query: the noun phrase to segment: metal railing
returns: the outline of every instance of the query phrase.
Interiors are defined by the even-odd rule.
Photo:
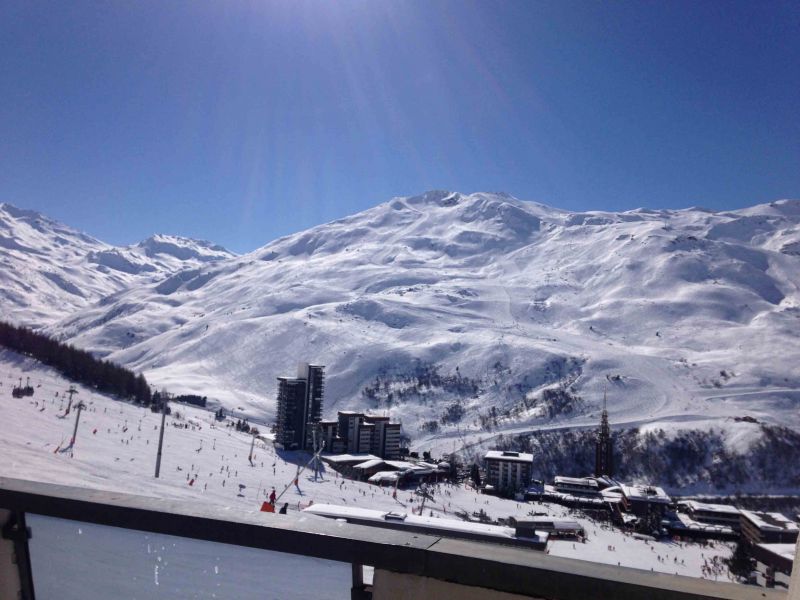
[[[787,594],[778,591],[556,557],[540,552],[517,548],[401,531],[388,530],[300,516],[250,512],[213,506],[0,477],[0,525],[3,529],[4,552],[0,552],[0,581],[8,581],[13,573],[23,600],[34,600],[36,573],[31,571],[25,523],[26,513],[96,524],[331,560],[353,564],[352,598],[369,598],[370,590],[361,583],[361,565],[375,566],[377,587],[380,572],[390,572],[395,583],[397,576],[414,577],[508,593],[557,600],[613,599],[618,600],[756,600],[787,600]]]

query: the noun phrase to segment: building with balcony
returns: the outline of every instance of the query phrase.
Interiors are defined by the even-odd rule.
[[[329,446],[332,452],[337,452],[336,448],[342,448],[341,452],[346,452],[354,454],[363,454],[370,453],[385,459],[396,460],[400,455],[400,423],[391,423],[389,417],[370,415],[353,411],[339,411],[336,430]]]
[[[533,459],[532,454],[511,451],[489,450],[484,457],[486,473],[486,484],[493,486],[495,490],[507,493],[526,490],[530,484],[532,475]]]
[[[661,487],[650,485],[633,484],[629,485],[621,484],[618,487],[622,495],[622,504],[626,510],[638,516],[657,515],[663,515],[671,504],[672,500]]]
[[[761,512],[745,510],[741,510],[741,532],[744,539],[752,544],[776,544],[793,543],[797,542],[800,526],[780,513],[774,512]]]
[[[707,503],[697,501],[689,500],[678,502],[678,508],[679,512],[683,512],[689,515],[693,521],[710,525],[726,526],[736,531],[740,531],[741,512],[738,508],[728,505]]]

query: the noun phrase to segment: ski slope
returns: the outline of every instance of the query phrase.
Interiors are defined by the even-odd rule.
[[[70,383],[32,360],[2,350],[0,364],[0,455],[8,458],[0,463],[0,475],[4,476],[210,504],[255,513],[273,486],[279,493],[288,486],[285,496],[278,502],[289,504],[289,517],[259,512],[265,520],[280,518],[317,518],[298,512],[311,502],[383,510],[412,510],[419,501],[409,492],[401,492],[395,501],[392,490],[343,479],[329,470],[317,482],[308,470],[300,478],[298,488],[291,484],[297,474],[297,464],[307,462],[307,454],[277,453],[269,443],[257,442],[253,467],[248,461],[251,437],[214,421],[212,413],[197,408],[173,405],[173,416],[167,417],[161,478],[153,478],[160,415],[143,408],[104,397],[78,385],[76,398],[88,406],[81,414],[77,438],[70,452],[61,452],[73,432],[75,411],[61,419],[67,405],[63,395]],[[701,577],[703,564],[714,556],[722,558],[730,555],[731,547],[722,543],[709,546],[642,541],[570,513],[567,509],[555,505],[527,504],[477,494],[467,487],[440,484],[425,507],[426,515],[453,519],[455,510],[470,513],[482,509],[492,518],[522,518],[535,511],[579,520],[588,533],[586,544],[551,540],[546,551],[556,555],[662,572]],[[134,548],[137,555],[130,559],[140,597],[169,597],[164,591],[187,584],[173,571],[187,555],[200,562],[205,572],[197,575],[197,581],[211,582],[194,597],[211,598],[217,591],[210,570],[223,563],[228,570],[237,562],[230,557],[243,556],[252,561],[252,551],[212,545],[198,549],[190,541],[178,541],[178,546],[169,546],[176,540],[150,539],[132,533],[124,548]],[[29,378],[36,391],[32,398],[12,399],[9,388],[21,378]],[[91,548],[93,538],[101,548],[110,545],[103,531],[87,529],[88,537],[79,542]],[[79,526],[55,522],[49,535],[74,536]],[[54,564],[71,564],[69,556],[60,556],[52,549]],[[320,577],[338,581],[337,571],[332,568]],[[126,551],[118,548],[106,559],[118,570],[110,556],[121,557]],[[102,597],[102,586],[95,597]]]
[[[51,323],[116,293],[133,287],[158,281],[174,273],[235,255],[225,249],[207,242],[166,235],[155,235],[135,245],[124,247],[113,246],[55,221],[38,212],[21,209],[6,203],[0,203],[0,313],[19,324],[38,326]]]
[[[294,373],[299,361],[326,364],[325,418],[339,410],[371,410],[400,421],[414,448],[448,452],[490,444],[500,435],[512,436],[539,430],[585,429],[596,424],[605,390],[612,426],[665,432],[722,430],[725,445],[745,455],[764,436],[747,419],[800,432],[800,378],[795,367],[800,359],[800,201],[783,200],[735,211],[716,212],[700,209],[573,213],[501,194],[434,192],[384,202],[364,212],[276,240],[244,256],[230,256],[210,245],[168,243],[163,237],[135,249],[136,264],[172,257],[160,270],[128,273],[86,261],[103,243],[68,235],[68,228],[4,204],[6,236],[0,254],[0,276],[16,294],[7,317],[18,322],[36,321],[50,334],[144,373],[150,383],[177,393],[193,393],[268,423],[275,418],[276,377]],[[50,268],[85,297],[77,301],[61,288],[58,296],[49,295],[54,277],[17,277],[25,261],[39,261],[36,248],[55,248],[57,236],[69,241],[75,257],[52,262]],[[554,407],[545,397],[556,390],[569,395],[563,405]],[[134,251],[103,246],[109,253]]]

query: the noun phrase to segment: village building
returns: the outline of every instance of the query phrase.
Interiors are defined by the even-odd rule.
[[[796,545],[792,543],[778,543],[776,544],[757,544],[751,548],[751,555],[756,561],[756,583],[761,586],[769,588],[779,588],[788,589],[791,577],[792,569],[796,551]]]
[[[340,454],[345,452],[346,448],[343,440],[337,436],[338,421],[320,421],[317,425],[319,438],[320,442],[324,444],[324,451],[329,453]]]
[[[533,460],[532,454],[511,451],[489,450],[484,457],[486,473],[486,484],[501,492],[512,492],[527,490],[530,484],[532,476]]]
[[[580,539],[585,537],[585,530],[578,522],[573,520],[557,519],[550,517],[531,517],[533,518],[517,521],[515,527],[516,536],[522,538],[537,534],[537,532],[543,532],[547,533],[550,539]]]
[[[526,530],[524,536],[517,536],[515,529],[510,527],[481,523],[431,517],[403,512],[389,512],[355,507],[324,504],[315,504],[307,508],[302,512],[339,520],[345,520],[350,523],[408,531],[448,538],[466,539],[499,544],[517,546],[544,551],[549,537],[547,532]]]
[[[737,508],[729,505],[717,504],[688,500],[678,502],[676,512],[667,515],[669,520],[667,528],[671,535],[676,535],[683,538],[704,539],[735,540],[739,538],[741,511]]]
[[[773,544],[796,543],[800,527],[781,513],[771,512],[760,512],[745,510],[741,510],[741,526],[742,538],[754,545],[759,544]]]
[[[631,485],[621,484],[618,486],[621,493],[622,506],[629,512],[639,516],[645,516],[655,514],[663,515],[672,502],[671,498],[667,495],[663,488],[651,485]],[[611,488],[604,491],[609,492]]]
[[[727,527],[735,531],[740,531],[741,511],[736,507],[729,505],[707,503],[691,500],[678,502],[678,509],[679,513],[684,513],[690,517],[692,521],[699,523],[715,526]]]
[[[553,481],[553,487],[555,491],[560,493],[577,495],[582,496],[598,496],[600,488],[597,479],[588,477],[583,478],[579,478],[560,476],[556,476]]]
[[[353,477],[357,474],[353,468],[354,466],[375,460],[382,460],[378,457],[370,454],[355,454],[345,453],[343,454],[324,454],[320,457],[323,462],[329,465],[335,470],[344,475],[349,477]]]
[[[388,416],[363,415],[365,423],[374,425],[374,428],[371,439],[370,452],[376,454],[385,458],[395,460],[400,458],[401,427],[401,423],[391,423]]]
[[[375,416],[353,411],[339,411],[335,429],[332,424],[327,426],[326,433],[331,439],[331,448],[342,448],[342,451],[350,453],[372,453],[382,458],[395,460],[400,458],[400,445],[401,423],[391,423],[388,416]]]

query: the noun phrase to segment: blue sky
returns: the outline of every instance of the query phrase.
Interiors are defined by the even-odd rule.
[[[0,6],[0,200],[38,210],[112,243],[131,243],[158,231],[209,239],[239,251],[251,250],[277,237],[368,208],[391,197],[436,189],[501,192],[571,210],[688,207],[733,208],[800,195],[800,8],[799,2],[679,2],[389,1],[45,2],[6,0]]]

